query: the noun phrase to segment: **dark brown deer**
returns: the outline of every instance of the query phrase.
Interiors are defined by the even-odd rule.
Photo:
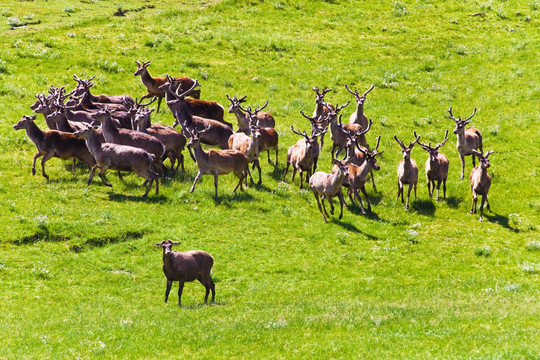
[[[181,125],[184,131],[187,129],[192,132],[196,130],[201,134],[200,142],[210,145],[217,145],[222,149],[228,149],[228,139],[233,133],[232,129],[218,121],[191,115],[187,109],[186,98],[196,86],[200,85],[196,79],[195,84],[190,88],[181,94],[176,94],[173,82],[168,82],[161,86],[161,89],[166,91],[167,100],[167,104],[171,110],[176,119],[173,126]]]
[[[438,151],[440,148],[445,145],[448,139],[448,130],[446,130],[445,137],[442,143],[439,143],[432,148],[430,142],[428,146],[418,141],[418,145],[430,154],[425,164],[426,176],[429,195],[431,198],[435,188],[435,182],[437,182],[437,191],[436,200],[439,201],[439,193],[441,181],[443,185],[443,197],[446,198],[446,183],[448,175],[449,163],[448,159],[444,153]]]
[[[366,95],[374,88],[374,84],[365,92],[360,97],[359,91],[355,88],[354,92],[350,90],[346,83],[345,85],[346,90],[354,96],[355,96],[356,102],[357,108],[356,106],[356,111],[352,113],[349,119],[349,124],[358,124],[365,128],[368,122],[368,119],[364,113],[364,104],[366,99]]]
[[[482,199],[480,207],[480,217],[479,221],[483,222],[483,211],[484,203],[487,203],[487,210],[491,211],[488,199],[488,194],[491,184],[491,178],[487,171],[490,166],[488,156],[495,151],[488,151],[483,157],[482,153],[473,149],[472,151],[473,155],[478,157],[480,165],[472,169],[470,176],[470,181],[472,193],[472,204],[470,212],[476,214],[477,210],[477,195],[482,195]]]
[[[465,128],[465,126],[471,122],[471,118],[476,114],[476,107],[471,115],[463,121],[460,116],[456,119],[452,113],[452,107],[450,107],[448,111],[451,119],[455,121],[456,125],[453,133],[457,135],[457,148],[461,162],[461,175],[460,179],[463,180],[464,176],[465,161],[465,157],[473,154],[472,150],[479,149],[482,153],[482,136],[479,130],[473,127]],[[472,156],[473,167],[475,165],[475,156]]]
[[[37,116],[25,116],[13,126],[14,130],[25,129],[27,135],[36,146],[38,151],[33,158],[32,171],[32,175],[36,175],[35,166],[36,161],[39,157],[43,157],[41,161],[42,171],[42,175],[49,181],[49,177],[45,171],[45,163],[53,157],[69,160],[74,159],[78,159],[86,164],[91,168],[97,163],[83,140],[69,133],[62,132],[55,130],[49,130],[41,131],[34,122]]]
[[[401,200],[404,204],[403,191],[403,185],[408,184],[409,186],[407,196],[407,201],[405,206],[405,210],[409,210],[409,200],[412,187],[414,186],[415,200],[416,198],[416,192],[418,177],[418,168],[416,163],[411,157],[411,151],[414,146],[420,138],[418,135],[414,141],[410,142],[408,146],[405,146],[403,142],[397,138],[397,135],[394,135],[395,140],[396,140],[402,149],[402,156],[403,158],[400,162],[397,169],[398,177],[398,192],[396,201],[401,196]]]
[[[148,93],[141,97],[141,101],[146,98],[150,98],[156,96],[158,99],[158,103],[157,112],[159,112],[160,105],[162,100],[165,95],[165,92],[159,89],[160,86],[168,82],[167,77],[152,77],[147,69],[151,62],[151,61],[142,62],[142,64],[138,61],[134,61],[137,65],[137,69],[133,75],[136,76],[140,76],[143,84],[146,88]],[[180,87],[185,89],[190,88],[194,84],[194,80],[188,77],[179,77],[175,79],[175,86]],[[200,95],[200,89],[192,92],[190,96],[198,99]]]

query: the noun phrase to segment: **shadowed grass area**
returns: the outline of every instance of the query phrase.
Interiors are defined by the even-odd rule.
[[[539,358],[539,252],[540,194],[538,190],[540,70],[537,53],[540,6],[537,1],[356,2],[330,1],[138,1],[122,4],[108,0],[70,1],[12,1],[0,3],[0,235],[0,292],[2,335],[0,358],[318,358],[478,358]],[[47,92],[51,84],[74,89],[73,74],[85,79],[95,75],[93,94],[126,94],[139,99],[147,93],[139,77],[133,76],[136,61],[152,61],[149,71],[154,76],[188,76],[201,81],[201,98],[229,105],[226,96],[248,96],[245,106],[261,106],[267,99],[280,136],[279,167],[268,164],[266,154],[261,154],[262,184],[233,192],[238,180],[233,174],[220,176],[217,199],[212,176],[203,176],[192,193],[188,193],[198,169],[184,151],[186,171],[167,178],[143,200],[143,179],[127,173],[122,181],[109,171],[112,190],[95,178],[87,188],[88,170],[79,163],[73,173],[70,161],[54,159],[45,164],[51,181],[29,171],[36,148],[23,131],[13,131],[13,125],[24,115],[30,115],[35,93]],[[381,170],[374,174],[378,192],[366,181],[373,212],[365,214],[345,196],[348,207],[339,221],[339,203],[325,225],[311,190],[299,190],[299,179],[282,181],[288,147],[298,140],[289,125],[302,132],[312,127],[298,112],[312,113],[316,105],[312,87],[332,88],[325,99],[333,104],[352,103],[342,110],[345,123],[354,110],[354,100],[343,85],[364,92],[374,83],[363,110],[374,123],[366,138],[370,146],[380,134]],[[420,166],[417,199],[412,195],[408,212],[397,198],[397,167],[402,154],[392,135],[407,140],[417,132],[425,143],[438,143],[447,128],[450,139],[442,149],[450,161],[446,200],[429,198],[423,169],[428,154],[415,147],[411,155]],[[176,250],[201,249],[213,254],[217,305],[203,306],[204,288],[198,283],[187,283],[178,309],[175,283],[168,305],[162,305],[166,282],[162,269],[162,253],[151,244],[166,239],[183,242]],[[492,150],[490,202],[493,212],[485,211],[483,223],[469,213],[471,157],[466,157],[465,178],[462,182],[453,121],[446,112],[451,105],[454,116],[466,117],[478,108],[471,124],[482,132],[485,151]],[[317,169],[331,171],[331,139],[327,134]],[[175,118],[163,102],[159,113],[152,113],[152,121],[172,125]],[[226,120],[236,125],[235,117],[225,111]],[[42,114],[35,122],[45,129]]]

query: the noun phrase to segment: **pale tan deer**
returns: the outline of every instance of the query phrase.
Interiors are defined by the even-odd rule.
[[[465,156],[471,155],[473,154],[472,150],[479,149],[482,153],[482,136],[479,130],[473,127],[465,128],[465,126],[471,122],[471,118],[476,114],[476,107],[471,115],[463,121],[460,116],[456,119],[452,113],[452,107],[450,107],[448,111],[451,119],[455,121],[456,125],[454,131],[457,136],[457,148],[461,162],[461,175],[460,179],[463,180],[464,176],[465,160]],[[472,156],[473,167],[475,165],[475,156]]]
[[[261,128],[275,128],[275,120],[272,115],[266,112],[260,112],[268,105],[268,101],[261,107],[256,107],[254,113],[251,113],[251,107],[244,109],[241,105],[241,103],[245,102],[246,95],[239,99],[235,95],[232,99],[229,95],[226,95],[227,99],[231,102],[229,109],[229,113],[234,114],[237,120],[238,131],[245,132],[249,132],[250,120],[254,123],[253,120],[253,115],[255,115],[257,122]]]
[[[231,149],[225,150],[219,150],[211,149],[208,151],[203,150],[200,143],[200,135],[209,130],[209,127],[201,131],[195,129],[191,130],[186,126],[186,135],[189,139],[188,143],[188,147],[193,148],[194,154],[199,171],[190,190],[190,193],[194,191],[197,181],[204,175],[214,175],[215,196],[217,199],[218,183],[219,175],[227,174],[232,172],[240,179],[233,192],[237,192],[238,186],[243,191],[242,183],[247,173],[248,160],[244,154],[240,151]]]
[[[312,90],[316,92],[316,107],[313,113],[313,118],[321,119],[322,123],[321,125],[323,129],[327,128],[329,124],[329,120],[328,116],[330,110],[333,110],[333,106],[330,104],[325,102],[324,99],[325,95],[333,89],[328,88],[324,90],[319,91],[318,87],[312,87]],[[320,148],[322,149],[324,144],[324,133],[321,136],[321,144]]]
[[[396,140],[402,149],[402,156],[403,158],[400,162],[397,168],[398,180],[398,192],[396,201],[401,196],[401,200],[404,204],[403,191],[403,187],[404,183],[409,185],[405,210],[409,210],[409,200],[412,187],[414,186],[415,200],[416,198],[416,192],[418,177],[418,168],[416,163],[411,157],[411,151],[414,146],[420,138],[418,135],[414,141],[410,142],[408,146],[405,146],[403,142],[397,138],[397,135],[394,135],[395,140]]]
[[[472,150],[473,155],[478,157],[480,165],[472,169],[470,176],[470,181],[472,193],[472,204],[470,212],[476,214],[477,210],[477,195],[482,195],[482,199],[480,207],[480,217],[479,221],[483,222],[483,211],[484,203],[487,203],[487,210],[491,211],[488,199],[488,194],[491,184],[491,178],[487,171],[490,166],[488,156],[495,151],[488,151],[483,157],[482,153],[475,150]]]
[[[364,104],[368,93],[373,90],[374,86],[373,83],[370,88],[360,96],[359,92],[356,88],[354,92],[350,90],[347,84],[345,84],[345,87],[348,92],[355,96],[356,103],[357,107],[356,106],[356,111],[352,113],[349,119],[349,124],[360,124],[364,129],[367,125],[368,119],[364,113]]]

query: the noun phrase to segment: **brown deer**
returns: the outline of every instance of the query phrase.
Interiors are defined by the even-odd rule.
[[[367,128],[358,133],[352,133],[349,131],[346,132],[348,137],[347,144],[347,148],[346,152],[348,157],[349,155],[352,159],[351,163],[358,166],[362,166],[365,160],[365,156],[364,153],[358,150],[356,146],[361,146],[368,150],[367,146],[361,145],[357,138],[361,136],[364,138],[363,144],[366,143],[365,135],[370,129],[372,124],[372,120],[370,118]],[[374,180],[374,176],[372,171],[370,171],[373,189],[377,193],[377,189]]]
[[[477,210],[477,195],[482,195],[482,199],[480,207],[480,217],[479,221],[483,222],[483,211],[484,203],[487,203],[487,210],[491,211],[488,199],[488,194],[491,184],[491,178],[487,171],[490,166],[488,156],[495,151],[488,151],[483,157],[482,153],[473,149],[472,151],[473,155],[478,157],[480,165],[472,169],[470,176],[470,181],[472,193],[472,204],[470,212],[472,214],[476,214]]]
[[[197,129],[201,135],[200,142],[210,145],[217,145],[222,149],[228,149],[228,140],[233,133],[232,128],[218,121],[191,115],[187,108],[185,97],[191,93],[195,87],[200,85],[196,79],[195,83],[192,87],[180,94],[176,93],[173,82],[170,81],[161,86],[160,89],[165,90],[167,98],[167,104],[171,110],[176,119],[173,126],[181,125],[184,131],[187,129],[192,132]]]
[[[105,176],[106,170],[111,169],[121,171],[134,171],[137,175],[146,179],[147,187],[143,197],[147,196],[154,181],[156,185],[156,196],[159,192],[159,175],[152,170],[155,156],[140,148],[110,143],[100,143],[99,136],[96,132],[97,126],[92,127],[88,126],[86,129],[77,131],[74,135],[82,138],[88,148],[95,158],[97,162],[92,168],[87,184],[89,186],[98,167],[100,170],[98,174],[105,185],[111,187],[113,186],[106,180]]]
[[[239,186],[243,192],[242,182],[247,174],[248,161],[245,155],[241,151],[231,149],[225,150],[219,150],[211,149],[208,151],[203,150],[200,143],[201,135],[208,130],[212,125],[208,126],[210,127],[200,131],[195,128],[191,130],[186,126],[185,128],[187,137],[189,138],[188,147],[193,148],[194,154],[199,171],[190,190],[190,194],[194,191],[197,181],[204,175],[214,175],[215,196],[217,199],[218,183],[219,175],[227,174],[233,172],[239,179],[238,184],[233,191],[235,193]]]
[[[54,110],[50,108],[48,104],[49,100],[44,94],[40,93],[40,94],[35,95],[37,101],[29,107],[36,113],[40,113],[44,116],[47,127],[52,130],[57,130],[57,127],[55,122],[51,120],[47,120],[47,116],[51,114]]]
[[[228,112],[233,114],[236,116],[238,129],[237,131],[245,132],[249,132],[250,120],[252,121],[253,115],[249,112],[251,111],[251,107],[248,108],[249,110],[243,108],[240,104],[245,102],[246,95],[239,99],[235,95],[232,99],[227,93],[226,97],[231,103]],[[256,119],[258,123],[261,128],[275,128],[275,121],[271,114],[264,112],[260,112],[268,105],[268,101],[266,101],[265,105],[261,107],[256,107],[254,114]]]
[[[303,189],[303,173],[306,172],[306,180],[307,182],[313,170],[314,153],[313,149],[318,146],[317,137],[321,135],[321,131],[308,136],[305,130],[301,133],[293,128],[291,124],[291,130],[296,134],[302,136],[295,145],[289,147],[287,154],[287,162],[282,181],[286,181],[285,180],[290,164],[293,168],[292,180],[293,182],[297,171],[300,173],[300,189]],[[327,128],[323,131],[326,132]]]
[[[471,118],[476,114],[476,107],[471,115],[463,121],[460,116],[456,119],[452,113],[452,107],[450,107],[448,111],[451,119],[455,121],[456,125],[453,133],[457,135],[457,148],[461,162],[461,175],[460,179],[463,180],[464,176],[465,162],[465,156],[472,155],[472,150],[479,149],[482,153],[482,136],[479,130],[473,127],[465,128],[465,126],[471,122]],[[473,168],[475,165],[475,156],[472,156]]]
[[[337,196],[340,202],[340,212],[339,219],[342,219],[344,202],[342,190],[342,184],[344,179],[349,176],[348,165],[350,161],[350,157],[342,162],[334,158],[332,161],[333,164],[332,173],[330,174],[322,172],[316,172],[309,178],[309,185],[317,201],[317,204],[325,222],[327,222],[326,217],[329,217],[324,204],[324,199],[327,199],[331,207],[330,212],[333,216],[334,210],[334,206],[332,202],[332,197]],[[318,200],[320,196],[322,199]],[[322,209],[321,206],[321,201],[322,203]]]
[[[90,78],[85,80],[78,78],[74,73],[73,78],[78,84],[74,92],[74,96],[79,96],[86,92],[88,93],[91,101],[97,103],[101,103],[122,104],[124,100],[134,100],[128,95],[107,95],[101,94],[96,96],[90,93],[90,88],[95,84],[91,82],[95,77],[95,75]]]
[[[445,145],[448,139],[448,130],[446,130],[444,141],[432,147],[430,142],[429,145],[424,144],[419,141],[417,142],[420,147],[428,152],[429,156],[425,164],[426,176],[429,195],[431,198],[435,188],[435,182],[437,182],[437,191],[436,200],[439,201],[439,193],[441,181],[443,185],[443,195],[446,199],[446,183],[448,175],[449,163],[448,159],[444,153],[438,151],[440,148]]]
[[[357,190],[361,190],[366,200],[368,206],[367,211],[371,212],[371,206],[365,186],[367,176],[374,170],[379,171],[380,167],[375,157],[385,152],[379,152],[378,148],[380,140],[380,135],[376,141],[376,146],[374,150],[370,151],[360,146],[354,141],[352,143],[363,156],[363,160],[360,166],[353,163],[349,164],[348,168],[349,176],[343,181],[343,186],[348,187],[348,191],[347,192],[352,204],[354,204],[354,199],[352,195],[354,194],[359,201],[362,213],[366,215],[366,211],[363,205],[362,200]]]
[[[322,121],[321,127],[325,128],[329,126],[329,120],[328,116],[330,110],[333,110],[333,106],[330,104],[325,102],[324,99],[325,95],[333,89],[328,88],[324,90],[319,91],[318,87],[312,87],[312,90],[316,92],[316,107],[313,113],[313,118],[320,118]],[[324,133],[321,137],[321,150],[324,143]]]
[[[401,200],[404,204],[403,191],[403,185],[408,184],[409,186],[407,196],[407,201],[405,206],[405,210],[409,210],[409,200],[412,187],[414,186],[415,200],[416,198],[416,192],[418,177],[418,168],[416,162],[411,157],[411,151],[413,147],[418,141],[421,138],[418,135],[414,141],[410,142],[408,146],[405,146],[403,142],[397,138],[397,135],[393,135],[395,139],[402,148],[402,156],[403,158],[400,162],[397,168],[398,178],[398,192],[396,201],[401,196]]]
[[[146,98],[150,98],[156,96],[158,97],[158,103],[157,112],[159,112],[160,105],[162,100],[166,93],[158,88],[169,81],[164,77],[152,77],[147,69],[151,62],[151,61],[142,62],[142,64],[138,61],[134,61],[137,65],[137,69],[133,75],[136,76],[140,76],[143,84],[147,89],[148,94],[142,96],[141,101]],[[175,79],[175,87],[190,88],[194,84],[194,80],[188,77],[179,77]],[[198,99],[200,96],[200,89],[192,92],[190,96]]]
[[[364,113],[363,108],[364,110],[364,104],[366,99],[366,95],[373,90],[374,86],[373,83],[370,88],[361,96],[356,88],[354,92],[350,90],[347,84],[345,84],[345,89],[355,97],[356,101],[357,108],[356,106],[356,111],[352,113],[349,119],[349,124],[358,124],[365,128],[368,122],[368,119]]]
[[[45,171],[45,163],[53,157],[69,160],[70,159],[77,159],[87,164],[90,168],[96,164],[96,161],[86,146],[85,141],[69,133],[62,132],[55,130],[48,130],[42,131],[34,122],[36,115],[30,116],[25,115],[13,126],[14,130],[25,129],[27,135],[36,146],[38,151],[33,158],[32,171],[32,175],[36,175],[35,166],[36,161],[39,157],[43,157],[41,161],[42,175],[49,181],[49,177]]]

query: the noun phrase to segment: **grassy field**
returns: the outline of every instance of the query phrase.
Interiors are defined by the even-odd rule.
[[[98,0],[0,1],[0,338],[0,359],[117,358],[299,358],[540,359],[540,199],[539,170],[540,66],[538,61],[540,2],[536,1],[262,1],[137,1],[122,3]],[[263,185],[250,187],[243,193],[231,194],[237,179],[230,175],[220,177],[218,199],[214,199],[213,179],[205,176],[192,194],[188,192],[198,168],[186,155],[186,172],[165,181],[158,194],[143,200],[142,180],[130,174],[121,182],[112,171],[108,177],[114,188],[104,187],[97,178],[87,187],[88,170],[81,165],[72,173],[70,162],[53,159],[46,163],[50,181],[30,172],[35,146],[22,131],[13,131],[13,124],[30,111],[36,93],[47,91],[50,85],[74,88],[73,73],[82,78],[96,75],[93,93],[141,95],[147,93],[135,72],[135,60],[151,60],[150,74],[188,75],[201,81],[201,97],[229,105],[225,95],[248,96],[248,105],[259,106],[269,99],[268,111],[275,116],[280,137],[279,165],[276,169],[263,160]],[[343,85],[364,91],[374,84],[364,109],[374,123],[366,138],[371,144],[381,134],[381,169],[376,175],[378,194],[368,186],[374,212],[364,217],[357,206],[349,206],[341,221],[335,214],[327,225],[323,222],[312,193],[298,190],[299,180],[282,182],[286,151],[297,139],[288,126],[310,130],[299,110],[311,113],[315,107],[312,86],[334,88],[326,100],[341,104],[353,99]],[[396,168],[402,154],[393,134],[408,143],[416,130],[426,142],[440,142],[447,128],[452,136],[443,150],[451,160],[447,199],[437,202],[428,196],[423,171],[427,153],[416,146],[412,154],[421,169],[417,196],[408,212],[396,201]],[[468,116],[477,108],[472,124],[483,132],[484,150],[492,150],[490,200],[493,212],[487,212],[483,223],[469,213],[471,198],[468,179],[472,159],[467,158],[465,181],[459,181],[460,164],[448,111],[451,105],[456,116]],[[183,243],[176,250],[203,249],[215,257],[216,305],[203,307],[204,288],[198,283],[185,284],[182,308],[177,307],[176,283],[166,306],[163,302],[165,286],[160,250],[151,244],[169,238]],[[319,162],[320,171],[331,171],[329,135]],[[152,120],[172,125],[174,118],[164,104]],[[346,118],[355,109],[351,105],[343,111]],[[122,17],[112,15],[120,9],[129,11]],[[41,114],[36,122],[42,128],[46,127]]]

